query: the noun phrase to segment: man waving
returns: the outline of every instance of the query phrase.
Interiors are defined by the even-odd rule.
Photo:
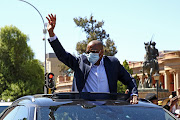
[[[76,57],[67,52],[62,46],[54,32],[54,30],[56,23],[56,15],[51,14],[46,17],[49,23],[47,27],[47,29],[49,33],[50,38],[49,39],[50,44],[54,51],[58,59],[73,70],[74,71],[73,90],[77,87],[78,92],[104,92],[117,93],[117,81],[119,80],[124,84],[128,86],[129,92],[131,94],[132,98],[131,102],[134,104],[138,103],[137,98],[138,93],[137,89],[137,86],[135,80],[124,68],[120,63],[118,59],[113,56],[104,56],[103,53],[104,52],[103,48],[103,44],[101,41],[95,40],[91,41],[87,46],[85,56],[84,54],[79,57]]]

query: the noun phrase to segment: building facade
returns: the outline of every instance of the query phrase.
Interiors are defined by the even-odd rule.
[[[170,91],[168,92],[176,91],[180,86],[180,51],[162,51],[160,52],[159,53],[158,61],[159,65],[159,75],[160,73],[159,82],[159,86],[160,84],[162,89],[167,89]],[[142,84],[144,82],[143,73],[139,71],[142,71],[143,61],[139,61],[137,62],[129,62],[129,67],[132,68],[134,74],[133,75],[133,76],[137,75],[140,81],[141,80]],[[156,82],[153,77],[153,79],[152,83],[155,87]]]
[[[159,54],[158,60],[159,66],[160,71],[159,72],[160,75],[159,80],[159,84],[161,84],[161,88],[169,90],[169,92],[176,91],[180,86],[180,51],[160,51]],[[56,82],[56,88],[57,88],[56,92],[70,92],[72,87],[73,76],[62,75],[59,71],[61,62],[59,61],[54,53],[48,53],[47,56],[47,72],[51,72],[55,74]],[[139,80],[142,80],[143,83],[143,75],[141,71],[140,73],[141,69],[142,71],[143,61],[139,61],[137,62],[129,62],[129,67],[132,68],[134,74],[133,75],[133,76],[137,75]],[[152,84],[155,86],[156,82],[153,78]]]
[[[51,73],[50,72],[54,73],[55,78],[54,76],[54,78],[57,79],[57,78],[60,74],[60,69],[59,71],[60,67],[59,69],[60,66],[59,66],[61,63],[57,58],[55,54],[56,53],[49,53],[47,54],[46,55],[46,69],[47,73]]]
[[[55,92],[71,92],[72,88],[73,78],[73,76],[69,76],[65,75],[65,76],[60,75],[60,77],[59,75],[56,81],[56,88]]]
[[[55,92],[70,92],[72,87],[73,76],[69,76],[60,72],[61,66],[63,63],[58,60],[55,54],[56,53],[50,53],[46,54],[46,69],[49,74],[50,72],[54,74],[54,78],[56,83],[56,88]]]

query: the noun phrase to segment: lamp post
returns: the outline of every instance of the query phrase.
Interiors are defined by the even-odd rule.
[[[44,74],[46,74],[46,38],[47,28],[46,30],[47,23],[45,23],[43,18],[41,14],[37,8],[28,2],[24,0],[18,0],[28,4],[34,8],[39,14],[42,20],[44,29],[43,30],[44,38],[43,36],[45,50],[45,63],[44,70]],[[44,87],[44,93],[47,94],[47,89],[48,88]]]
[[[160,74],[156,73],[153,75],[156,82],[156,87],[157,97],[157,101],[158,99],[158,85],[159,87],[158,83],[159,79],[159,75]]]

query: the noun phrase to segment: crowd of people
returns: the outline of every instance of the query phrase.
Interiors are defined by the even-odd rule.
[[[179,119],[180,117],[180,89],[179,87],[177,91],[178,95],[175,94],[174,96],[172,95],[171,94],[169,98],[170,98],[169,104],[168,102],[169,110],[169,111],[176,115]]]
[[[157,96],[155,93],[148,93],[145,98],[146,100],[150,102],[161,106],[163,107],[172,113],[179,118],[180,118],[180,88],[178,88],[177,92],[175,91],[173,91],[171,95],[170,95],[166,104],[167,105],[164,105],[162,106],[162,101],[158,101]]]

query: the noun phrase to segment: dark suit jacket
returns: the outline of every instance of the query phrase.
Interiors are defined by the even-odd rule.
[[[78,91],[81,92],[85,85],[85,83],[86,81],[91,68],[90,65],[90,63],[85,55],[82,55],[79,57],[78,58],[65,51],[58,39],[57,39],[51,42],[50,43],[50,44],[54,51],[58,59],[69,67],[74,71],[74,80],[76,83]],[[136,83],[134,78],[131,77],[131,76],[124,68],[120,63],[118,59],[112,56],[104,56],[104,65],[107,76],[109,87],[111,93],[117,93],[117,81],[120,80],[123,84],[127,85],[130,92],[134,94],[138,94]]]

